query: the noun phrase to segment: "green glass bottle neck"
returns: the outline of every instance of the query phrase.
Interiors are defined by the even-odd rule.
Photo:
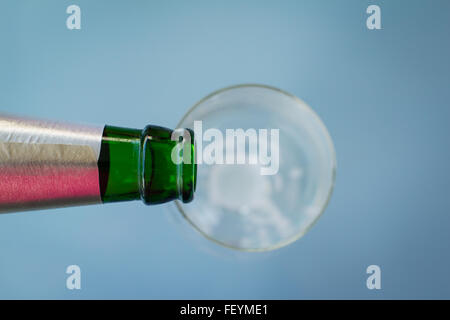
[[[103,202],[123,201],[141,199],[147,204],[156,204],[178,199],[187,202],[191,201],[195,190],[196,172],[194,138],[192,130],[187,130],[190,140],[174,139],[174,131],[166,128],[155,126],[148,126],[143,130],[109,126],[105,126],[102,138],[100,154],[98,161],[101,197]],[[186,149],[191,152],[190,161],[180,161]],[[182,142],[181,152],[176,152],[180,148]]]

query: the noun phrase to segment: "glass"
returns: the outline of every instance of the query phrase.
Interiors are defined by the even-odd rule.
[[[194,130],[197,150],[197,187],[194,201],[190,203],[175,202],[177,208],[182,214],[198,231],[211,240],[228,247],[249,251],[261,251],[275,249],[288,244],[302,237],[318,219],[327,205],[334,185],[336,164],[334,147],[327,129],[315,112],[301,100],[290,94],[272,87],[260,85],[240,85],[219,90],[204,98],[188,111],[177,126],[179,128],[190,128]],[[238,140],[232,145],[228,140],[227,129],[247,133],[244,148],[239,148]],[[221,131],[223,141],[217,144],[215,152],[211,152],[211,144],[221,138],[216,132]],[[217,161],[221,158],[216,154],[219,148],[223,156],[223,162]],[[230,153],[235,162],[225,161]],[[239,156],[246,161],[237,164],[236,160]],[[251,146],[256,140],[258,146],[257,150]],[[216,158],[216,162],[211,164],[211,157]],[[262,144],[265,140],[268,153]]]

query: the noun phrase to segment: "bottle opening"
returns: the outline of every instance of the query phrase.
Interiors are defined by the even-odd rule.
[[[194,194],[196,179],[196,172],[194,134],[192,130],[188,129],[179,129],[171,130],[166,128],[155,126],[148,126],[142,131],[141,148],[141,179],[142,187],[141,194],[143,201],[147,204],[156,204],[178,199],[186,203],[192,201]]]
[[[172,133],[172,141],[177,141],[177,143],[172,150],[172,161],[177,165],[178,177],[178,181],[179,199],[186,203],[187,203],[193,200],[196,184],[197,163],[196,162],[196,148],[194,136],[194,131],[190,129],[175,129]]]

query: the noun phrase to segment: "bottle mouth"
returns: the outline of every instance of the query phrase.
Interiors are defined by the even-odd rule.
[[[183,203],[188,203],[192,201],[194,197],[194,193],[196,189],[197,172],[196,149],[195,139],[194,135],[194,131],[190,129],[181,129],[182,133],[180,136],[181,147],[182,149],[181,153],[182,161],[179,167],[180,172],[179,175],[181,181],[179,181],[179,188],[180,192],[179,196]]]
[[[171,130],[160,126],[149,125],[142,131],[141,140],[140,172],[141,180],[141,197],[146,204],[155,204],[167,202],[173,200],[179,200],[186,204],[193,200],[196,183],[197,166],[195,159],[195,153],[194,132],[190,129],[179,129]]]

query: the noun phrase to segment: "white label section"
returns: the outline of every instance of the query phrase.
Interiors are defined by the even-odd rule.
[[[0,112],[0,142],[9,143],[51,144],[72,145],[90,146],[94,152],[96,159],[99,157],[104,126],[89,126],[70,124],[59,122],[40,120],[3,114]]]

